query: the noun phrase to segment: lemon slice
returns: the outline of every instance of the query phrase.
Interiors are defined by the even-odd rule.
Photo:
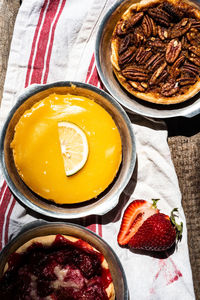
[[[66,175],[69,176],[76,174],[78,171],[82,169],[86,162],[87,161],[89,149],[88,148],[88,143],[87,138],[85,134],[82,129],[73,123],[72,123],[64,121],[62,122],[58,122],[58,130],[62,156],[64,161],[64,166]]]

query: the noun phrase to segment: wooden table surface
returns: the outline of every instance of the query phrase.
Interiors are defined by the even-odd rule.
[[[184,118],[175,118],[166,120],[169,134],[168,142],[176,171],[179,181],[180,188],[182,193],[182,201],[187,223],[189,251],[190,255],[196,299],[200,300],[200,216],[200,157],[199,153],[200,145],[200,115],[199,115],[190,119]],[[14,24],[18,10],[20,6],[20,0],[0,0],[0,100],[1,102],[7,66],[10,44],[12,37]]]

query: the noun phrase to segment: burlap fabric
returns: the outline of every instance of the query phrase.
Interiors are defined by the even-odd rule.
[[[181,118],[171,119],[166,121],[169,132],[169,137],[168,141],[174,163],[179,180],[180,187],[182,194],[182,203],[185,213],[187,222],[188,234],[188,240],[193,277],[196,299],[200,299],[200,217],[199,219],[200,212],[200,162],[199,158],[200,134],[200,115],[191,119]],[[18,9],[20,5],[21,0],[0,0],[0,99],[2,98],[2,94],[6,71],[10,44],[12,37],[13,28]]]
[[[193,274],[193,279],[196,298],[198,300],[200,299],[200,217],[199,219],[200,211],[200,140],[200,115],[191,119],[181,118],[173,119],[167,121],[169,133],[168,141],[177,174],[182,195],[182,203],[186,218],[188,231],[188,241],[191,265]]]

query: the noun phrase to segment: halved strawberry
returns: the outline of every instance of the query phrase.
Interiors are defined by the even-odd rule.
[[[134,200],[127,208],[124,213],[120,229],[118,236],[118,241],[119,245],[124,245],[128,244],[131,239],[136,233],[146,219],[155,214],[159,213],[159,211],[156,206],[156,203],[158,199],[154,199],[156,200],[153,200],[153,204],[144,200]]]

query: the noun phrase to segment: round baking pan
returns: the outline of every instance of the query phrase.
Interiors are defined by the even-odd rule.
[[[87,242],[93,246],[99,251],[103,254],[108,263],[111,274],[113,281],[116,296],[116,300],[128,300],[128,290],[126,277],[123,268],[119,259],[111,247],[101,238],[97,235],[91,231],[81,226],[70,223],[60,223],[62,222],[49,223],[42,221],[35,221],[25,226],[19,234],[12,240],[5,247],[0,254],[0,278],[2,277],[5,266],[9,256],[17,250],[21,246],[33,238],[43,236],[60,234],[72,236],[79,238]]]
[[[6,180],[9,187],[15,196],[26,206],[38,213],[51,217],[62,219],[71,219],[83,217],[90,215],[102,215],[106,213],[117,205],[121,193],[130,179],[135,166],[136,156],[135,140],[130,121],[125,112],[114,98],[100,89],[88,84],[76,82],[57,82],[44,85],[33,85],[28,88],[18,97],[17,102],[9,114],[2,130],[0,140],[1,165]],[[29,189],[27,185],[21,179],[16,169],[10,144],[13,139],[15,127],[18,121],[25,111],[33,106],[37,102],[43,99],[52,93],[69,94],[84,96],[92,99],[100,105],[111,115],[119,130],[122,143],[122,162],[120,168],[116,177],[109,187],[95,199],[78,204],[58,205],[44,199],[39,196]]]

